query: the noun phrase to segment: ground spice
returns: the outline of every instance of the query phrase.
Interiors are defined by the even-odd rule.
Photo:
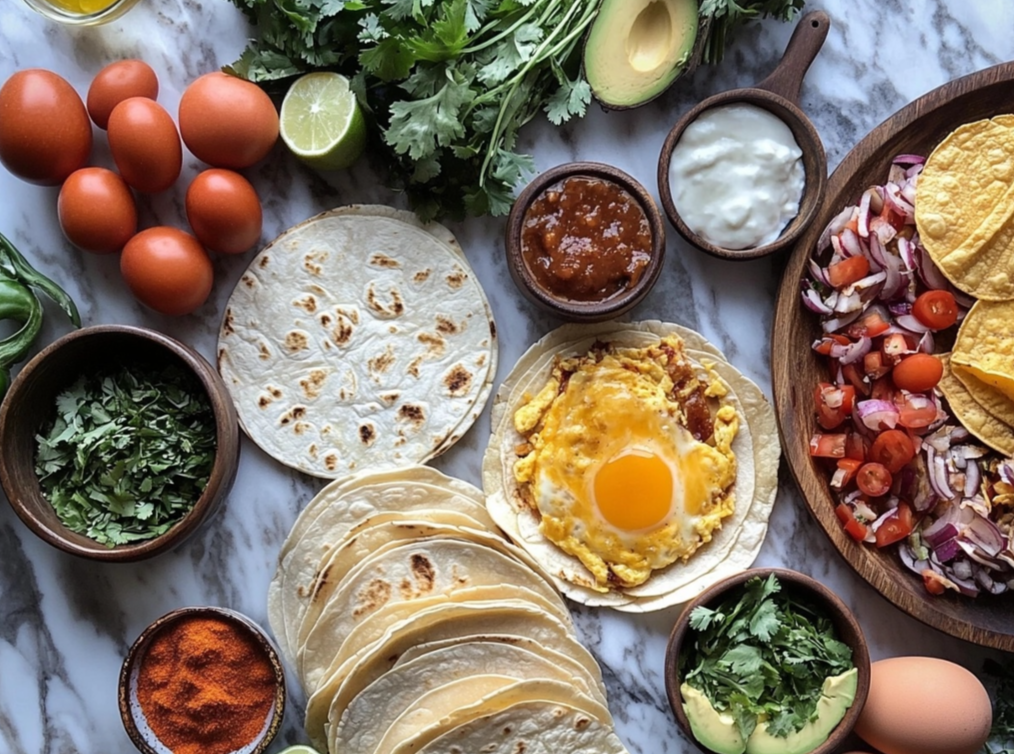
[[[150,643],[142,661],[138,676],[138,699],[151,731],[175,754],[227,754],[252,742],[262,730],[275,698],[276,678],[267,653],[249,634],[226,621],[214,618],[191,617],[177,620],[160,631]]]

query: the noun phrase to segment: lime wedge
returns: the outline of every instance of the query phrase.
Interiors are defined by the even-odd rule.
[[[292,745],[278,753],[280,754],[320,754],[314,749],[308,745],[298,744],[296,745]]]
[[[349,167],[363,151],[366,138],[366,124],[356,98],[349,86],[349,79],[339,74],[330,71],[305,74],[294,82],[286,95],[281,108],[280,123],[280,137],[296,156],[311,167],[322,170],[333,170]]]

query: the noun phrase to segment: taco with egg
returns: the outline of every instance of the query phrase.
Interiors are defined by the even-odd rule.
[[[726,361],[722,353],[696,332],[668,323],[644,322],[563,327],[551,333],[525,353],[498,391],[493,410],[493,434],[484,460],[483,475],[489,513],[499,526],[546,569],[566,596],[579,602],[633,612],[657,610],[689,600],[715,581],[751,565],[761,547],[776,492],[780,449],[772,410],[760,390]]]

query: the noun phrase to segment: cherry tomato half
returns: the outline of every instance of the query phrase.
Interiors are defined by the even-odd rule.
[[[904,427],[915,430],[923,429],[934,423],[939,417],[937,406],[923,394],[899,394],[895,399],[895,404],[899,410],[899,424]]]
[[[828,269],[828,279],[832,287],[840,289],[858,281],[867,276],[869,272],[869,260],[863,256],[855,256],[831,265]]]
[[[857,473],[856,480],[859,488],[863,493],[872,497],[880,497],[888,492],[892,483],[892,475],[883,464],[874,462],[866,462]]]
[[[900,503],[894,514],[883,521],[876,532],[876,543],[879,548],[902,540],[910,534],[914,525],[912,510],[906,503]]]
[[[897,474],[914,458],[915,452],[913,443],[905,432],[895,429],[891,429],[880,433],[876,438],[871,446],[869,456],[871,460],[886,467],[891,474]]]
[[[958,309],[956,301],[952,293],[944,290],[931,290],[925,292],[918,297],[913,305],[913,314],[922,324],[934,330],[945,329],[955,324],[958,314]]]
[[[943,374],[943,366],[941,361],[930,354],[922,353],[915,353],[904,358],[892,371],[892,379],[897,387],[912,392],[924,392],[930,390],[938,384]]]

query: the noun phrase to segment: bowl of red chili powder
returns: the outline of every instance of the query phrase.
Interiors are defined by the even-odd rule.
[[[280,729],[285,705],[285,683],[283,669],[273,644],[255,622],[240,613],[218,607],[190,607],[176,610],[156,620],[136,639],[122,666],[119,684],[119,707],[126,732],[138,750],[147,754],[262,754]]]

